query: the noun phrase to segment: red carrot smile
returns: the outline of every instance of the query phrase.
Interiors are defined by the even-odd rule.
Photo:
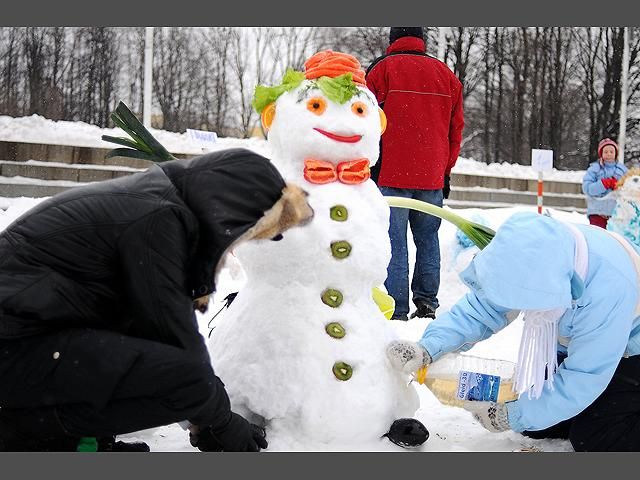
[[[343,136],[328,132],[318,128],[313,128],[318,132],[336,141],[348,143],[355,143],[361,140],[362,136],[363,135]]]

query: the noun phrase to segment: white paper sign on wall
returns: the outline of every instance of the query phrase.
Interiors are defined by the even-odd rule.
[[[553,150],[532,149],[531,158],[531,165],[534,170],[538,172],[553,170]]]
[[[209,147],[217,143],[217,136],[216,132],[204,131],[203,130],[187,129],[186,131],[187,135],[194,143],[200,147],[205,148]]]

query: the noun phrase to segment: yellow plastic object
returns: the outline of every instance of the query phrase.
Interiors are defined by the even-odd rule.
[[[388,320],[392,317],[395,307],[395,301],[391,296],[384,292],[378,287],[374,287],[372,290],[372,296],[374,301],[378,306],[380,310],[383,314]]]
[[[417,371],[415,375],[415,380],[420,384],[424,384],[427,376],[427,372],[428,366],[424,366],[417,370]]]

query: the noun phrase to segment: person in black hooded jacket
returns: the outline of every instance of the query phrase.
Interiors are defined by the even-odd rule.
[[[191,444],[204,451],[256,451],[267,446],[263,431],[231,411],[228,396],[220,379],[214,374],[203,337],[199,334],[194,308],[203,309],[215,287],[215,273],[225,253],[240,242],[252,239],[277,239],[286,229],[309,220],[313,213],[306,200],[306,193],[294,185],[287,185],[273,165],[264,157],[244,149],[231,149],[187,160],[168,161],[132,176],[71,189],[40,203],[0,233],[0,450],[74,450],[80,437],[105,437],[188,420]]]

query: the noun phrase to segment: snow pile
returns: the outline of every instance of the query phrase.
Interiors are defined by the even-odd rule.
[[[532,446],[548,451],[573,451],[568,441],[558,440],[532,440],[513,432],[494,434],[485,430],[471,418],[471,414],[459,408],[442,406],[426,387],[415,384],[411,385],[419,395],[420,407],[415,416],[430,430],[430,437],[420,451],[509,451]],[[466,267],[476,252],[475,247],[461,250],[456,235],[456,227],[444,221],[439,232],[442,258],[440,300],[439,314],[450,308],[468,290],[458,277],[458,273]],[[474,355],[515,361],[522,327],[522,320],[517,320],[500,332],[473,347],[468,353]],[[225,296],[244,287],[246,278],[234,257],[230,257],[221,273],[218,282],[218,290],[207,314],[198,316],[201,332],[206,338],[215,324],[208,325],[211,318],[223,305]],[[149,443],[153,451],[194,451],[188,443],[187,434],[177,425],[168,426],[123,436],[143,440]],[[0,230],[4,228],[16,218],[44,199],[18,198],[0,198]],[[483,209],[464,209],[455,211],[467,219],[481,215],[492,229],[497,229],[504,220],[517,211],[534,211],[535,207]],[[419,339],[429,320],[416,318],[407,322],[389,321],[399,337],[414,340]],[[272,447],[268,451],[279,450],[314,449],[312,445],[304,445],[304,438],[298,438],[302,445],[282,442],[278,438],[296,438],[297,431],[281,432],[268,432]],[[577,223],[587,223],[584,215],[553,210],[549,210],[551,215],[565,221]],[[363,445],[362,450],[381,450],[398,451],[397,447],[386,441],[381,441],[375,446]],[[262,309],[265,325],[273,324],[279,313]],[[275,384],[282,381],[287,372],[274,372],[269,381]],[[295,401],[299,403],[307,401],[312,391],[301,391]],[[415,261],[415,250],[410,240],[410,265]],[[379,400],[375,393],[367,401],[372,404]],[[340,445],[334,444],[329,449],[340,450]]]
[[[538,174],[531,166],[515,164],[510,164],[506,162],[487,164],[475,160],[459,157],[455,166],[452,170],[453,173],[470,174],[481,176],[502,177],[537,180]],[[584,170],[574,171],[562,171],[554,168],[550,171],[545,171],[543,175],[543,180],[550,180],[577,183],[581,183],[585,172]]]
[[[102,128],[82,122],[56,121],[50,120],[38,115],[26,117],[18,117],[0,116],[0,141],[6,141],[79,146],[102,148],[114,148],[113,144],[101,140],[101,135],[126,136],[120,129]],[[489,164],[460,157],[453,171],[455,173],[529,179],[537,179],[537,173],[529,166],[504,163],[500,164]],[[177,133],[154,129],[150,129],[152,133],[171,153],[197,155],[205,151],[201,146],[195,144],[186,133]],[[265,139],[255,137],[250,139],[228,138],[218,138],[218,143],[205,150],[208,151],[240,147],[251,149],[270,158],[270,149]],[[561,171],[554,169],[544,173],[544,179],[580,183],[585,171]]]
[[[197,315],[201,332],[207,338],[213,326],[212,358],[226,365],[218,371],[230,392],[235,407],[255,421],[263,417],[300,420],[271,422],[268,436],[271,451],[312,450],[370,450],[396,451],[400,449],[385,439],[371,437],[371,432],[387,429],[394,417],[409,415],[421,421],[432,434],[421,451],[509,451],[533,445],[546,451],[571,451],[568,441],[532,440],[513,432],[493,434],[480,427],[465,410],[441,405],[424,385],[398,383],[385,367],[384,346],[392,338],[419,339],[429,320],[416,318],[407,322],[383,320],[370,299],[370,286],[382,283],[389,256],[386,220],[377,213],[387,212],[374,185],[370,182],[356,186],[334,185],[314,187],[328,193],[322,198],[311,189],[310,201],[316,210],[316,227],[289,231],[281,242],[263,242],[262,248],[240,247],[236,254],[254,260],[251,269],[244,270],[232,256],[216,281],[218,288],[207,315]],[[122,136],[120,129],[104,129],[77,122],[54,122],[38,116],[15,118],[0,116],[0,140],[77,145],[109,148],[113,146],[99,140],[102,134]],[[462,248],[455,226],[443,221],[439,234],[442,258],[439,314],[450,308],[467,290],[458,277],[477,251],[476,247]],[[317,326],[317,317],[333,310],[320,302],[320,287],[332,287],[365,300],[346,304],[330,322],[340,322],[347,330],[347,336],[338,342],[323,332],[309,332]],[[522,325],[519,319],[493,337],[476,345],[469,354],[516,361]],[[128,435],[148,442],[154,451],[191,451],[186,434],[177,424]],[[522,178],[538,178],[530,167],[515,165],[488,165],[460,158],[454,172]],[[326,382],[315,359],[330,358],[329,375],[334,360],[342,360],[365,372],[346,382]],[[0,229],[6,228],[12,221],[44,199],[0,198]],[[464,218],[482,217],[495,230],[506,218],[517,211],[535,211],[533,207],[456,210]],[[152,129],[152,133],[172,152],[196,155],[203,152],[186,135]],[[271,158],[271,148],[261,139],[220,139],[215,149],[246,147]],[[327,242],[348,240],[354,252],[347,258],[335,260]],[[345,205],[353,222],[337,222],[329,217],[330,206]],[[223,306],[225,296],[234,291],[242,292],[230,309],[210,323],[212,316]],[[552,172],[544,177],[568,181],[580,181],[584,172]],[[550,210],[550,214],[568,222],[586,223],[585,215]],[[340,425],[339,437],[330,438],[336,419],[345,414],[354,418]],[[419,398],[419,410],[407,413],[406,398]],[[410,266],[415,262],[415,251],[409,235]],[[280,348],[270,352],[269,345],[279,342]],[[304,356],[307,349],[314,349],[313,355]],[[411,390],[410,394],[400,393],[402,389]]]
[[[105,135],[120,137],[127,136],[120,128],[103,128],[82,122],[56,121],[50,120],[38,115],[33,115],[26,117],[18,117],[0,116],[0,141],[6,141],[103,148],[115,148],[114,144],[102,140],[100,136]],[[203,153],[204,149],[198,145],[185,133],[171,132],[150,128],[152,135],[172,153],[196,155]],[[225,138],[218,138],[218,143],[205,151],[242,147],[254,150],[264,155],[269,150],[264,139],[255,138],[247,139]]]

